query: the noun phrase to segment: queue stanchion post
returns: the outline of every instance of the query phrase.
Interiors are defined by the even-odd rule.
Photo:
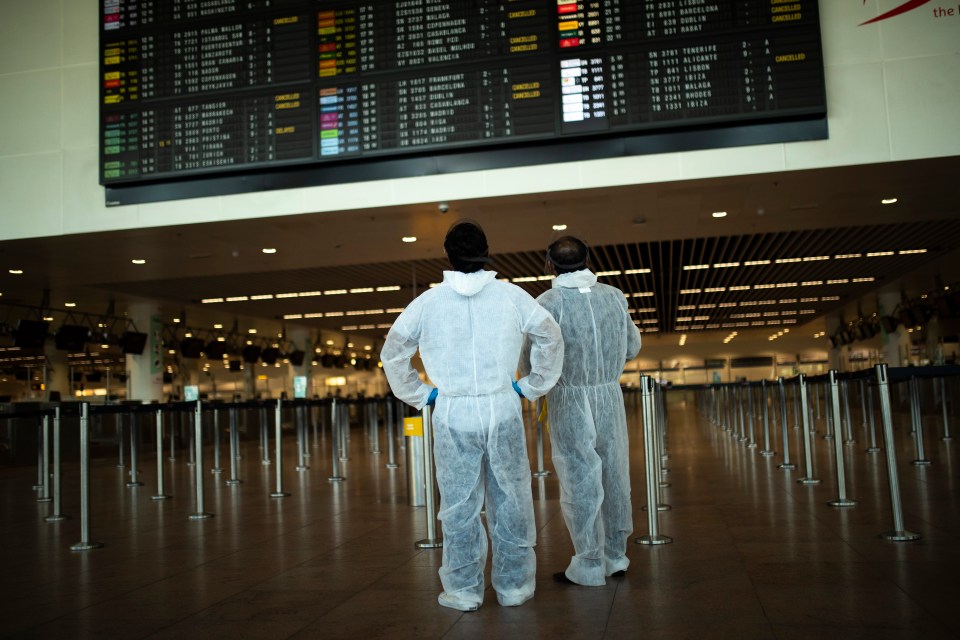
[[[331,428],[330,432],[331,436],[332,466],[331,476],[327,480],[334,483],[342,482],[346,479],[340,473],[339,439],[339,413],[341,409],[336,397],[331,400],[330,422]]]
[[[191,520],[200,520],[213,517],[213,514],[205,511],[204,478],[203,470],[202,431],[202,402],[197,399],[194,410],[194,418],[193,441],[196,449],[194,457],[196,492],[196,511],[187,517]]]
[[[163,409],[157,409],[155,413],[156,427],[157,459],[156,457],[157,493],[150,498],[156,501],[170,499],[170,495],[165,494],[164,481],[164,474],[162,453],[163,439]]]
[[[940,390],[943,426],[943,432],[942,441],[948,442],[952,440],[950,433],[948,410],[949,402],[946,387],[946,381],[944,377],[940,377]]]
[[[844,428],[845,437],[844,444],[849,445],[856,444],[856,440],[853,433],[852,420],[851,418],[848,381],[844,381],[839,385],[843,396],[843,403],[845,430]]]
[[[385,404],[385,415],[388,444],[388,461],[385,466],[390,469],[398,468],[395,457],[395,442],[394,421],[395,415],[394,408],[394,404],[388,397]]]
[[[834,424],[834,417],[831,411],[828,410],[824,412],[825,432],[823,439],[828,440],[832,440],[837,435],[839,435],[840,427],[838,414],[836,417],[838,423]],[[825,384],[823,385],[824,401],[825,406],[830,406],[829,396],[830,392],[829,385]],[[817,431],[813,428],[814,433]]]
[[[306,449],[305,443],[306,433],[306,423],[303,411],[304,407],[294,406],[293,411],[295,418],[295,423],[298,453],[298,464],[295,469],[298,471],[305,471],[309,469],[305,459]]]
[[[319,421],[318,416],[322,416],[324,409],[322,405],[318,407],[312,406],[310,408],[310,414],[313,438],[312,441],[312,446],[315,448],[319,447],[318,423]]]
[[[772,450],[771,446],[769,416],[769,409],[767,381],[761,379],[762,420],[763,426],[764,448],[760,451],[760,455],[767,457],[775,455],[775,451]]]
[[[117,436],[118,446],[118,463],[116,466],[121,469],[125,468],[125,457],[123,433],[124,432],[123,425],[123,414],[119,413],[114,414],[114,419]]]
[[[263,465],[269,465],[272,463],[270,458],[269,443],[268,411],[265,405],[260,410],[260,436],[262,456],[261,463]]]
[[[926,456],[922,426],[922,418],[920,397],[919,380],[913,377],[909,379],[908,394],[909,392],[911,418],[917,458],[910,463],[915,466],[927,466],[932,463]]]
[[[755,438],[755,424],[754,395],[753,388],[749,386],[746,387],[748,402],[749,428],[747,448],[755,448],[758,446]]]
[[[311,451],[310,438],[311,426],[313,426],[315,433],[315,424],[313,418],[313,407],[309,405],[305,405],[302,409],[304,418],[304,424],[303,428],[304,434],[303,438],[304,442],[303,446],[305,459],[312,457]]]
[[[665,476],[670,470],[664,465],[669,457],[666,453],[665,431],[666,427],[665,414],[665,392],[660,384],[653,382],[655,405],[657,410],[654,416],[654,424],[657,436],[654,440],[655,452],[655,461],[657,469],[657,510],[666,511],[673,509],[670,505],[662,502],[662,495],[660,489],[671,487],[671,483],[666,480]]]
[[[783,461],[777,466],[788,471],[798,468],[795,464],[790,461],[790,435],[787,428],[787,390],[783,383],[783,375],[777,378],[777,384],[780,388],[780,427],[783,449]]]
[[[906,530],[904,526],[894,439],[888,377],[888,370],[886,364],[877,364],[875,368],[881,411],[881,418],[883,429],[885,454],[894,530],[881,533],[879,537],[892,541],[913,541],[921,538],[920,534]]]
[[[80,517],[81,523],[81,540],[70,547],[71,551],[84,551],[104,547],[103,543],[90,540],[89,488],[89,404],[85,402],[80,404],[80,473],[81,513]]]
[[[743,397],[743,387],[741,386],[736,389],[737,412],[739,424],[739,433],[738,442],[747,442],[748,440],[746,429],[746,425],[744,413],[745,411]]]
[[[534,414],[534,418],[536,425],[537,449],[537,470],[532,473],[532,477],[542,478],[550,475],[550,471],[544,469],[544,453],[543,430],[543,423],[540,418],[545,397],[538,400],[535,404],[536,409]]]
[[[813,435],[811,431],[805,376],[802,373],[798,375],[798,394],[802,416],[805,469],[805,476],[797,480],[798,483],[808,485],[819,484],[821,481],[814,476],[813,463]]]
[[[873,386],[868,384],[867,387],[867,391],[869,418],[869,430],[870,446],[864,450],[869,453],[876,453],[880,451],[880,448],[877,444],[876,433],[875,414],[873,398]]]
[[[847,497],[843,451],[844,444],[841,440],[839,428],[834,439],[835,463],[838,495],[837,499],[826,502],[829,506],[841,508],[856,506],[857,501]],[[834,369],[828,372],[831,404],[827,410],[831,410],[835,417],[835,424],[839,427],[840,423],[840,408],[839,390],[840,384],[837,379],[837,373]]]
[[[339,442],[338,446],[341,462],[346,462],[350,460],[349,449],[350,414],[349,403],[343,400],[338,415],[338,423],[336,426],[336,431]]]
[[[170,453],[168,459],[170,461],[176,461],[175,452],[175,445],[176,433],[178,429],[178,424],[179,418],[178,413],[175,412],[171,414],[169,439],[170,443]],[[158,449],[158,457],[161,455]]]
[[[214,463],[211,469],[211,474],[218,474],[222,473],[221,462],[221,436],[219,424],[219,415],[218,408],[214,407],[212,416],[213,428],[214,454]]]
[[[144,485],[139,479],[138,458],[138,451],[137,422],[135,414],[128,414],[130,421],[129,431],[130,441],[130,480],[125,484],[129,488],[134,488]]]
[[[40,424],[40,458],[38,463],[39,471],[38,481],[39,480],[40,495],[37,499],[37,502],[45,503],[52,500],[50,493],[49,453],[49,432],[50,426],[49,415],[45,414],[41,417]]]
[[[858,380],[859,395],[861,403],[861,427],[865,432],[868,428],[868,421],[866,401],[866,381],[863,379]]]
[[[235,406],[228,409],[229,429],[229,437],[230,477],[224,483],[230,486],[240,485],[242,481],[238,477],[237,462],[239,458],[239,434],[237,428],[237,416]]]
[[[283,480],[282,473],[283,469],[282,458],[282,399],[277,399],[274,413],[275,417],[275,434],[276,484],[275,491],[270,494],[270,498],[285,498],[292,494],[283,490]]]
[[[640,383],[642,398],[642,406],[645,466],[647,490],[647,505],[658,505],[659,499],[659,477],[657,443],[656,411],[654,404],[653,380],[649,376],[641,375]],[[658,545],[667,544],[673,541],[671,537],[660,534],[659,527],[659,508],[647,508],[648,534],[636,538],[634,543],[648,545]]]
[[[423,446],[424,450],[423,463],[423,471],[425,482],[425,505],[427,532],[427,538],[417,541],[414,546],[419,549],[433,549],[443,547],[443,542],[437,533],[436,493],[434,467],[431,409],[428,405],[423,407]]]
[[[60,435],[61,408],[58,406],[54,409],[52,438],[53,458],[52,478],[53,490],[53,513],[44,518],[46,522],[57,522],[65,520],[69,517],[61,513],[62,504],[61,483],[61,458]]]
[[[188,459],[187,466],[195,466],[197,462],[197,455],[198,447],[202,446],[202,445],[197,438],[197,434],[196,423],[193,429],[189,428],[189,417],[187,417],[188,429],[187,431],[188,435]],[[196,420],[194,415],[194,424]]]
[[[41,420],[38,424],[39,436],[37,440],[37,476],[36,483],[31,487],[35,491],[41,491],[44,486],[44,478],[45,472],[44,468],[45,464],[45,460],[43,436],[43,421]]]
[[[370,413],[370,424],[372,440],[372,454],[377,455],[381,454],[379,432],[379,424],[378,407],[376,401],[373,401],[368,404],[368,409]]]

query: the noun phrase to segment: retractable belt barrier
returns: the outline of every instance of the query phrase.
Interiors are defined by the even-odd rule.
[[[891,369],[882,364],[861,371],[842,373],[833,371],[817,376],[798,375],[791,379],[778,378],[774,384],[765,381],[683,386],[696,391],[698,410],[706,416],[711,425],[749,447],[752,440],[754,393],[759,389],[759,405],[763,411],[764,443],[763,455],[773,455],[768,421],[771,414],[778,423],[783,457],[778,467],[788,471],[797,468],[790,458],[790,411],[795,432],[800,431],[805,474],[796,482],[811,485],[821,484],[814,467],[815,432],[822,427],[824,441],[832,441],[837,497],[825,503],[838,508],[854,507],[857,502],[846,495],[846,450],[858,442],[851,407],[860,407],[859,426],[867,444],[863,451],[871,456],[881,451],[877,441],[876,415],[879,408],[893,525],[893,530],[879,534],[886,539],[896,541],[918,540],[921,535],[905,529],[898,474],[891,387],[896,387],[902,412],[909,415],[909,431],[915,450],[912,466],[921,467],[936,463],[928,457],[924,438],[929,426],[924,424],[925,416],[941,425],[941,441],[951,443],[950,418],[956,414],[957,400],[960,395],[960,366],[903,367]],[[768,392],[775,386],[777,390],[775,398]]]
[[[96,405],[85,402],[50,403],[27,409],[0,412],[0,420],[35,420],[38,428],[36,501],[52,504],[52,511],[44,520],[53,524],[70,518],[61,512],[61,421],[68,420],[79,425],[81,540],[70,547],[76,552],[103,547],[102,543],[90,540],[90,447],[93,422],[111,416],[116,421],[119,467],[130,474],[125,486],[131,488],[142,486],[139,476],[141,428],[152,420],[155,425],[156,469],[156,493],[149,497],[156,502],[173,498],[166,493],[164,471],[164,422],[169,426],[166,435],[170,439],[169,462],[175,462],[179,425],[189,425],[188,437],[180,439],[190,447],[189,456],[194,493],[194,509],[188,519],[203,520],[212,517],[205,504],[204,443],[212,440],[214,463],[211,473],[220,475],[221,433],[220,414],[225,411],[228,417],[230,477],[223,482],[229,486],[240,485],[237,462],[240,458],[239,416],[262,415],[260,445],[264,452],[264,465],[270,464],[268,423],[271,412],[274,421],[275,489],[268,494],[275,499],[291,495],[283,488],[283,410],[292,410],[292,424],[297,438],[299,471],[309,471],[309,427],[313,427],[314,447],[320,446],[317,415],[325,437],[329,410],[333,472],[330,481],[345,481],[340,465],[349,461],[350,409],[355,408],[358,422],[365,427],[374,455],[379,453],[381,422],[385,423],[388,441],[389,460],[384,467],[395,470],[395,436],[401,432],[394,423],[403,413],[393,398],[348,399],[329,398],[232,402],[205,401],[139,404],[132,402]]]

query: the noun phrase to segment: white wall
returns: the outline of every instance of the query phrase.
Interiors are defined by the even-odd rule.
[[[691,152],[385,181],[373,188],[363,183],[123,207],[105,208],[103,189],[98,186],[98,0],[0,0],[0,240],[335,210],[609,186],[946,156],[960,154],[960,130],[955,116],[960,99],[960,21],[957,0],[934,0],[921,8],[888,21],[862,27],[858,24],[901,3],[897,0],[823,0],[820,4],[826,66],[830,140]],[[937,8],[954,8],[955,16],[933,17]]]

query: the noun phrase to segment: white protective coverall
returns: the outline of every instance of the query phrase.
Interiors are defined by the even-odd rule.
[[[444,539],[442,565],[439,572],[445,597],[462,604],[479,606],[483,600],[487,539],[480,516],[486,491],[486,515],[493,547],[492,583],[501,605],[520,605],[534,595],[535,582],[535,529],[530,472],[519,396],[512,386],[525,336],[531,345],[529,374],[517,381],[524,396],[532,400],[545,394],[558,380],[563,360],[563,344],[557,323],[530,295],[515,285],[496,280],[496,272],[482,270],[471,274],[445,270],[443,283],[417,297],[398,318],[388,333],[381,355],[384,370],[394,395],[420,410],[427,402],[433,386],[423,383],[410,361],[419,348],[425,371],[439,392],[433,413],[435,463],[441,498],[439,515]]]
[[[551,289],[540,296],[537,301],[560,323],[565,345],[563,373],[558,383],[548,395],[548,418],[554,467],[560,483],[562,512],[576,552],[565,572],[567,579],[582,585],[604,585],[606,576],[627,568],[630,562],[626,556],[627,540],[633,529],[629,465],[629,449],[623,395],[618,381],[627,360],[637,357],[640,347],[640,332],[631,320],[624,294],[617,288],[598,283],[592,271],[584,270],[562,274],[553,280]],[[527,368],[525,348],[520,372]]]

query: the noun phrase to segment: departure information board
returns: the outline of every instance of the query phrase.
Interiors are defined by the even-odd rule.
[[[817,0],[800,0],[278,0],[101,0],[101,183],[119,185],[293,165],[312,165],[514,144],[637,135],[653,132],[823,116],[826,110]]]

